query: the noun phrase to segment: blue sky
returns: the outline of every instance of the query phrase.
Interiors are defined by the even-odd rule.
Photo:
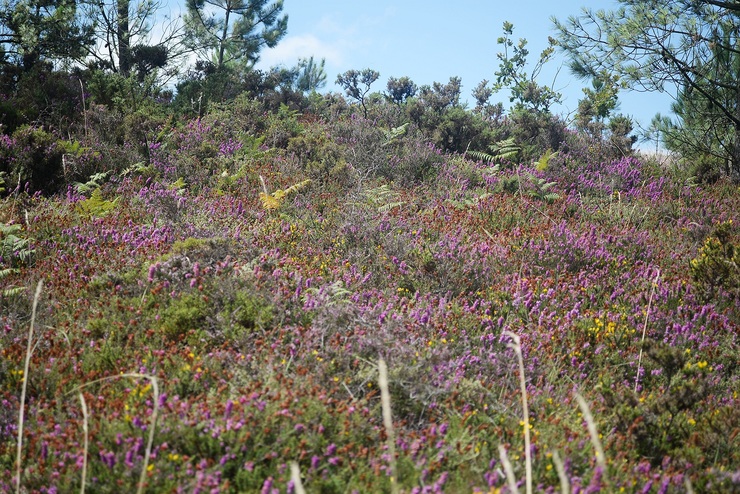
[[[496,40],[502,33],[503,21],[514,23],[514,38],[527,38],[531,61],[535,60],[546,45],[548,36],[555,35],[550,16],[561,18],[580,13],[581,7],[613,9],[618,5],[613,1],[555,0],[487,0],[424,1],[420,0],[375,0],[368,2],[353,0],[284,0],[284,13],[289,14],[288,33],[275,49],[263,50],[258,67],[265,68],[278,65],[294,66],[299,57],[325,58],[328,83],[324,91],[340,91],[334,82],[338,74],[350,69],[372,68],[382,75],[371,89],[382,92],[389,77],[409,76],[417,85],[439,82],[446,83],[452,75],[462,77],[463,98],[472,100],[471,91],[483,79],[492,80],[498,67],[496,55],[501,49]],[[551,85],[563,94],[563,104],[556,112],[565,115],[573,112],[583,94],[581,88],[590,83],[573,78],[567,69],[563,55],[558,53],[541,74],[540,83]],[[667,95],[636,93],[620,94],[620,111],[646,126],[657,112],[669,114],[671,99]],[[493,98],[508,106],[508,91],[504,90]]]

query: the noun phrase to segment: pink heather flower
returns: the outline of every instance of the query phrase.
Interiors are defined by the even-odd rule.
[[[261,494],[271,494],[272,491],[273,479],[272,477],[268,477],[264,482],[261,490]]]
[[[147,279],[150,284],[154,281],[154,275],[155,275],[158,268],[158,267],[157,263],[150,265],[148,272],[148,277]]]

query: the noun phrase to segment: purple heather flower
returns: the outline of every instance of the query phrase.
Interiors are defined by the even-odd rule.
[[[667,491],[670,484],[670,478],[665,478],[661,484],[661,485],[658,491],[658,494],[666,494]]]
[[[261,494],[271,494],[273,482],[273,478],[272,477],[268,477],[264,482],[261,490]]]

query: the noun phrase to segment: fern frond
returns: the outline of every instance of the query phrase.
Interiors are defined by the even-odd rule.
[[[490,146],[490,153],[480,152],[482,151],[467,151],[467,154],[476,159],[488,163],[500,163],[505,160],[515,161],[521,150],[520,146],[516,145],[514,138],[510,137]]]
[[[447,199],[446,203],[447,202],[451,203],[457,210],[462,210],[471,207],[475,207],[479,205],[481,201],[483,201],[492,196],[494,194],[486,192],[478,196],[477,195],[472,197],[465,198],[459,201],[451,199]]]
[[[25,291],[24,287],[12,287],[4,288],[0,293],[3,298],[10,298],[19,295]],[[12,274],[16,274],[20,272],[20,270],[15,268],[6,268],[4,269],[0,269],[0,280],[11,275]]]
[[[531,184],[532,188],[526,193],[531,197],[551,203],[560,198],[559,194],[553,192],[549,192],[556,184],[556,182],[547,182],[545,179],[537,177],[530,172],[525,172],[525,175]]]
[[[398,201],[398,193],[390,188],[388,184],[383,184],[381,186],[365,190],[363,193],[365,199],[365,203],[370,206],[375,208],[379,212],[386,212],[392,210],[393,208],[402,206],[406,202]]]
[[[176,193],[180,196],[184,194],[187,184],[183,178],[184,177],[179,177],[176,181],[169,185],[169,189],[176,191]]]
[[[154,170],[152,166],[147,164],[147,163],[142,161],[134,164],[124,170],[121,174],[121,176],[126,176],[132,174],[146,174],[151,172]]]
[[[514,160],[517,156],[521,150],[520,146],[516,145],[514,138],[510,137],[493,145],[491,148],[495,157],[499,160]]]
[[[470,156],[474,159],[480,161],[488,163],[493,163],[496,158],[491,154],[480,151],[470,150],[466,154]]]
[[[298,183],[297,183],[290,187],[284,190],[285,194],[286,195],[290,195],[294,193],[298,192],[304,189],[309,185],[311,184],[311,179],[307,179],[303,181]]]
[[[377,210],[379,212],[387,212],[397,207],[401,207],[406,203],[403,201],[397,201],[395,202],[391,202],[378,207]]]
[[[79,215],[90,217],[101,217],[106,215],[114,209],[118,201],[118,197],[112,201],[103,199],[102,193],[100,188],[96,188],[88,199],[76,203],[75,208]]]
[[[383,146],[387,146],[393,143],[397,139],[402,136],[406,134],[409,123],[408,122],[396,127],[392,128],[385,132],[385,137],[386,141],[383,144]]]
[[[267,190],[264,180],[260,175],[261,182],[264,192],[259,193],[259,198],[264,209],[271,210],[279,208],[282,204],[285,198],[286,197],[302,190],[312,183],[310,179],[305,180],[285,189],[279,189],[270,194]]]
[[[557,155],[559,151],[552,151],[552,149],[547,149],[543,154],[537,162],[535,162],[535,167],[537,171],[545,171],[549,165],[550,159]]]
[[[560,195],[556,193],[552,193],[548,194],[545,194],[542,198],[545,202],[550,203],[552,203],[559,199],[560,199]]]
[[[4,269],[0,269],[0,280],[12,274],[17,273],[20,271],[18,269],[10,268],[6,268]]]
[[[19,264],[28,264],[32,256],[35,252],[35,249],[31,248],[31,239],[21,237],[23,228],[20,224],[7,224],[0,222],[0,255],[3,259],[5,264],[12,266]]]

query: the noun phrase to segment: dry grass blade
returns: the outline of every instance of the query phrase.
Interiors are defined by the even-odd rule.
[[[586,421],[592,444],[595,450],[596,462],[601,468],[604,479],[606,479],[606,462],[605,455],[594,420],[589,407],[584,398],[580,394],[576,394],[576,399],[582,412],[583,416]]]
[[[293,483],[295,494],[307,494],[302,484],[300,470],[298,463],[294,461],[290,462],[291,475],[291,479]]]
[[[645,317],[641,340],[641,347],[638,360],[637,372],[634,392],[637,393],[639,383],[641,367],[641,362],[643,350],[642,349],[642,345],[645,339],[647,326],[649,318],[651,307],[652,302],[654,294],[660,275],[660,270],[658,270],[654,281],[652,285]]]
[[[378,363],[379,375],[379,387],[381,391],[381,401],[384,426],[386,430],[388,454],[390,458],[391,478],[391,492],[395,494],[398,493],[397,472],[395,453],[395,441],[391,409],[390,395],[389,391],[387,366],[385,360],[380,358]]]
[[[564,464],[558,452],[554,450],[552,453],[552,459],[557,473],[560,481],[561,491],[562,494],[569,494],[571,493],[569,480],[565,471]]]
[[[156,377],[152,375],[141,374],[137,373],[127,373],[118,375],[101,378],[84,384],[72,390],[78,392],[83,388],[101,382],[113,380],[121,378],[144,379],[149,380],[152,386],[153,400],[152,413],[150,419],[149,433],[147,443],[145,450],[144,459],[137,487],[137,494],[141,494],[144,490],[147,472],[152,449],[156,424],[158,419],[159,403],[159,392],[158,381]]]
[[[16,460],[16,493],[20,494],[22,467],[22,444],[24,424],[24,414],[31,355],[33,350],[33,334],[38,303],[43,285],[43,280],[40,280],[37,285],[33,302],[31,319],[28,336],[27,348],[25,357],[24,372],[22,382],[22,387],[18,426]]]
[[[80,391],[79,396],[83,414],[83,430],[84,436],[83,461],[81,479],[81,486],[80,493],[84,494],[85,490],[86,482],[87,465],[89,433],[88,424],[88,409],[83,395]]]
[[[507,453],[503,445],[499,445],[499,452],[501,461],[503,465],[510,491],[514,494],[519,494],[516,478],[513,471],[513,468],[510,461],[509,461]]]
[[[523,421],[525,448],[526,494],[532,494],[533,490],[532,468],[532,464],[530,440],[530,428],[525,376],[523,358],[521,347],[521,340],[519,336],[514,333],[506,330],[503,334],[511,337],[514,341],[507,346],[514,350],[517,356],[518,360],[520,379],[520,387],[522,395],[523,417]]]

